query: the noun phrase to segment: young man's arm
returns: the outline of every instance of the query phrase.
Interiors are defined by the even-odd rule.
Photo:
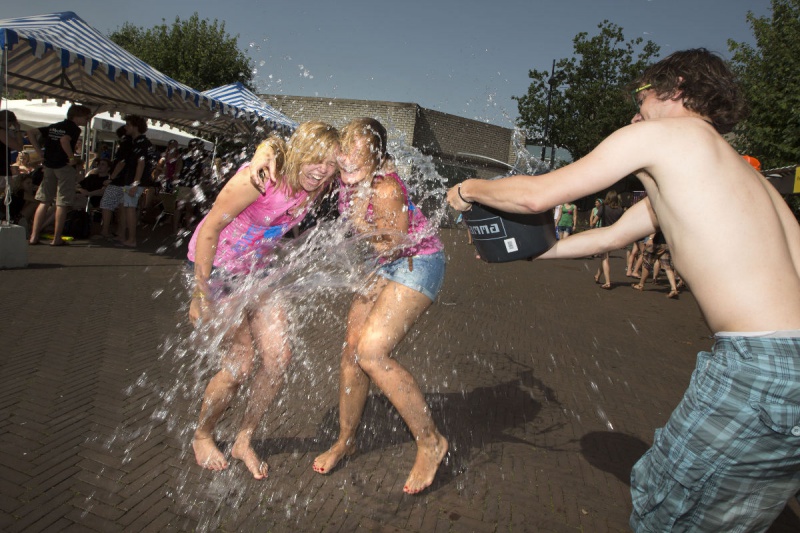
[[[655,215],[650,205],[650,201],[646,198],[628,209],[616,223],[610,226],[593,229],[572,235],[570,238],[558,241],[549,251],[539,257],[539,259],[559,259],[587,257],[599,253],[619,249],[655,231],[657,224]]]
[[[450,189],[446,197],[451,206],[458,210],[467,210],[473,201],[511,213],[539,213],[561,204],[573,201],[609,187],[626,176],[642,169],[647,169],[653,162],[653,152],[659,143],[660,129],[657,124],[642,122],[621,128],[607,138],[585,157],[571,164],[546,174],[535,176],[518,175],[496,180],[470,179]]]

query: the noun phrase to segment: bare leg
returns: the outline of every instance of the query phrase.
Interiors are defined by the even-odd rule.
[[[668,294],[668,298],[676,298],[679,294],[677,286],[675,273],[673,269],[669,266],[668,262],[664,262],[662,266],[668,280],[671,289]]]
[[[255,373],[251,382],[247,406],[231,453],[234,458],[241,460],[256,479],[262,479],[267,476],[268,468],[267,462],[261,460],[251,445],[252,437],[266,410],[273,402],[284,382],[286,372],[291,356],[291,352],[287,333],[288,329],[286,317],[282,309],[278,305],[269,307],[266,311],[253,312],[248,319],[251,334],[255,340],[261,359],[261,365]]]
[[[125,209],[121,204],[117,209],[117,235],[116,239],[120,241],[124,241],[126,237],[127,222],[126,216]]]
[[[626,267],[626,276],[630,277],[634,277],[634,266],[638,258],[639,254],[638,242],[634,242],[630,251],[627,256]]]
[[[361,330],[356,351],[356,362],[392,403],[408,426],[417,444],[417,454],[415,462],[404,486],[404,491],[411,494],[420,492],[432,483],[439,465],[447,451],[448,443],[435,426],[422,393],[413,377],[403,366],[389,356],[394,347],[402,340],[410,327],[432,302],[422,294],[399,284],[380,279],[376,288],[383,287]],[[339,409],[349,412],[355,410],[351,405],[342,405]],[[339,397],[346,404],[350,402],[350,395],[344,394]]]
[[[643,264],[643,249],[639,254],[635,262],[634,267],[632,274],[633,277],[640,277],[642,264]]]
[[[632,284],[632,287],[640,291],[643,291],[646,282],[648,278],[650,273],[647,264],[642,263],[641,270],[640,282],[637,284]]]
[[[249,332],[249,326],[245,321],[234,334],[233,340],[223,361],[223,368],[210,381],[204,393],[199,419],[192,443],[197,463],[202,467],[212,470],[221,470],[228,467],[228,463],[223,455],[214,442],[213,433],[215,426],[229,405],[234,395],[251,368],[254,354],[252,347],[252,339]]]
[[[136,247],[136,232],[137,222],[136,218],[137,212],[137,207],[125,207],[123,215],[126,221],[127,233],[127,237],[125,240],[123,235],[118,236],[122,243],[122,244],[128,247]]]
[[[605,281],[605,284],[601,287],[606,289],[611,288],[610,271],[610,267],[609,254],[607,251],[603,256],[602,262],[601,264]]]
[[[110,229],[113,215],[113,211],[108,209],[102,209],[102,226],[101,233],[102,237],[107,238],[111,237]]]
[[[66,220],[67,215],[70,209],[70,206],[56,206],[55,211],[55,218],[53,239],[51,244],[57,246],[63,244],[61,237]]]
[[[42,202],[38,205],[34,214],[30,238],[30,243],[37,243],[46,217],[48,208],[46,204]]]

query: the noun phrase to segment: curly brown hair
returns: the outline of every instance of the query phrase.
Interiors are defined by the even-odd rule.
[[[136,127],[140,134],[142,135],[148,130],[148,126],[147,119],[138,115],[127,115],[125,118],[126,123]]]
[[[676,52],[648,67],[637,80],[631,84],[630,89],[634,90],[649,84],[660,100],[681,96],[686,108],[697,113],[710,120],[719,133],[729,133],[738,122],[747,117],[749,110],[747,103],[734,75],[721,57],[704,48],[698,48]]]

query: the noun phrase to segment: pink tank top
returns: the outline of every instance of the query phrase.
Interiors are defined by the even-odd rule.
[[[443,245],[437,235],[437,231],[430,231],[429,222],[423,213],[410,201],[406,185],[396,173],[389,173],[382,176],[377,176],[373,179],[373,183],[378,180],[392,178],[401,186],[406,202],[409,215],[409,223],[408,234],[413,245],[405,248],[397,258],[433,254],[443,250]],[[349,202],[349,195],[343,188],[339,202],[340,213],[346,213]],[[367,208],[366,218],[369,223],[373,220],[373,206],[371,201]]]
[[[231,274],[243,274],[267,266],[270,261],[270,254],[279,239],[294,226],[301,222],[309,210],[311,202],[306,202],[309,194],[303,190],[293,195],[289,189],[280,188],[269,182],[266,186],[266,194],[259,196],[257,200],[248,206],[223,229],[220,235],[213,264]],[[189,260],[195,261],[196,242],[200,231],[206,219],[204,218],[197,227],[190,241],[187,255]]]

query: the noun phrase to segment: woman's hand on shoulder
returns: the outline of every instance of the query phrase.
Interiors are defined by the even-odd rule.
[[[281,143],[276,139],[270,138],[259,145],[250,163],[249,170],[250,182],[261,194],[265,194],[266,190],[266,185],[268,182],[277,183],[278,179],[278,174],[282,169],[283,156]]]

